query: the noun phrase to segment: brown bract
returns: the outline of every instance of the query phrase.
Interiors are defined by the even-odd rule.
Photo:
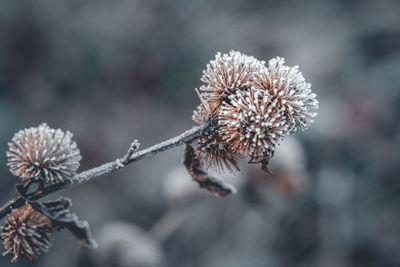
[[[220,170],[224,170],[225,168],[230,171],[239,170],[237,159],[238,155],[231,151],[226,143],[224,143],[218,131],[214,129],[216,127],[211,127],[214,128],[196,139],[198,148],[198,153],[203,163],[207,161],[206,165],[211,166],[209,165],[215,166]],[[213,101],[207,102],[204,95],[202,95],[196,90],[202,103],[196,108],[198,109],[194,112],[193,119],[196,123],[200,125],[209,122],[217,127],[217,120],[216,116],[217,108],[217,102]]]

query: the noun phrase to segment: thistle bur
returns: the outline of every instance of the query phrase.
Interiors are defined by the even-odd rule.
[[[201,101],[200,105],[194,113],[193,119],[197,123],[203,123],[208,120],[213,120],[218,126],[215,133],[205,135],[198,140],[205,139],[209,142],[199,142],[200,150],[204,152],[204,158],[211,158],[211,163],[220,167],[222,162],[229,170],[231,165],[236,166],[236,158],[245,155],[249,156],[251,163],[262,163],[262,169],[268,171],[267,165],[274,153],[275,147],[284,139],[285,135],[293,133],[299,130],[305,130],[313,122],[312,118],[316,116],[316,111],[318,107],[316,96],[311,90],[311,84],[306,82],[298,66],[292,67],[284,65],[284,59],[279,57],[269,60],[268,65],[264,62],[236,51],[231,51],[227,54],[222,55],[219,53],[208,65],[201,80],[207,84],[200,87],[202,93],[198,93]],[[209,135],[219,137],[210,139]],[[231,161],[230,157],[234,157],[235,161]]]
[[[269,98],[271,102],[277,101],[276,105],[281,108],[284,114],[283,115],[286,120],[289,133],[307,129],[312,122],[317,113],[315,112],[318,108],[318,101],[315,93],[312,93],[311,84],[306,82],[298,66],[291,67],[284,65],[285,61],[285,58],[276,57],[268,61],[268,66],[264,68],[255,76],[254,84],[254,88],[264,91]]]
[[[53,184],[61,182],[69,178],[74,175],[79,166],[79,162],[81,158],[80,152],[76,144],[72,139],[73,134],[68,131],[66,133],[59,129],[52,129],[45,122],[37,127],[33,127],[21,130],[14,135],[12,142],[8,142],[9,150],[7,153],[8,163],[11,173],[25,180],[31,179],[41,181],[47,184]]]
[[[206,84],[202,86],[201,85],[200,90],[212,107],[213,105],[218,109],[219,107],[226,98],[238,91],[245,91],[252,87],[254,78],[257,73],[263,66],[264,62],[260,61],[253,57],[245,55],[237,51],[232,50],[227,54],[217,53],[214,60],[211,60],[204,71],[200,80]]]
[[[224,142],[228,144],[230,148],[234,153],[241,154],[245,154],[250,157],[252,162],[260,162],[266,157],[271,157],[275,147],[283,138],[287,130],[287,126],[282,107],[278,107],[276,100],[272,101],[263,91],[257,90],[252,90],[245,92],[237,92],[229,97],[229,104],[222,105],[219,115],[219,123],[220,125],[219,132]]]
[[[6,250],[2,255],[13,254],[12,263],[22,256],[31,261],[44,252],[47,252],[51,245],[51,238],[52,234],[55,230],[52,225],[51,220],[44,216],[39,212],[33,209],[28,203],[23,206],[14,210],[9,214],[7,216],[5,220],[5,224],[2,228],[1,238],[2,237],[4,246]]]
[[[218,113],[224,102],[233,94],[238,91],[247,91],[252,85],[256,73],[262,66],[263,62],[259,61],[253,57],[245,55],[237,51],[232,50],[227,54],[217,53],[214,60],[211,60],[204,71],[201,79],[205,84],[197,92],[201,101],[201,103],[194,112],[193,119],[196,123],[200,125],[209,120],[217,124]],[[229,148],[229,144],[224,142],[218,131],[216,131],[200,137],[198,142],[200,157],[206,160],[209,165],[217,166],[220,171],[225,168],[230,171],[239,170],[237,160],[239,155]]]

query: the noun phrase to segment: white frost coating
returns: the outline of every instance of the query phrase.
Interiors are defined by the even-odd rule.
[[[264,91],[254,90],[244,92],[237,91],[236,94],[229,96],[230,104],[226,104],[222,106],[219,115],[219,122],[221,126],[219,131],[225,142],[231,145],[234,152],[247,154],[251,157],[259,160],[266,153],[270,150],[283,139],[283,133],[287,133],[287,128],[282,110],[278,108],[271,109],[265,108],[272,104],[269,97],[264,97],[268,94]]]
[[[80,152],[75,142],[72,141],[73,134],[68,131],[64,132],[59,129],[52,129],[45,122],[37,127],[33,127],[21,130],[15,134],[11,142],[8,143],[9,149],[7,153],[9,167],[11,172],[15,175],[25,179],[39,179],[46,183],[51,184],[58,183],[63,181],[74,175],[79,166],[81,158]]]
[[[193,118],[195,122],[200,123],[206,120],[206,116],[212,115],[211,107],[218,107],[215,112],[220,126],[219,133],[223,141],[223,146],[228,146],[232,152],[239,154],[248,154],[252,159],[258,161],[264,158],[265,154],[271,155],[276,145],[288,134],[307,129],[317,114],[318,104],[315,93],[311,92],[311,84],[306,82],[297,65],[293,67],[286,66],[283,58],[277,57],[270,60],[266,66],[264,62],[236,51],[231,51],[227,54],[218,53],[215,59],[208,64],[201,80],[207,84],[199,88],[204,92],[199,95],[202,103],[195,112]]]
[[[118,159],[112,162],[106,163],[98,167],[88,170],[76,175],[71,178],[71,183],[63,185],[62,189],[64,189],[71,186],[80,184],[88,181],[94,178],[117,170],[133,162],[147,157],[180,145],[191,140],[195,137],[199,135],[204,131],[206,126],[204,125],[194,127],[180,135],[163,142],[137,152],[131,155],[126,163],[121,165],[121,159]],[[137,139],[133,144],[138,145]]]
[[[208,85],[200,87],[200,90],[204,92],[205,97],[219,98],[228,96],[237,90],[244,90],[252,85],[252,82],[254,78],[254,74],[263,66],[264,62],[258,60],[251,56],[248,56],[236,51],[231,50],[228,54],[222,54],[218,52],[214,60],[210,61],[203,73],[201,80]]]
[[[318,108],[318,101],[316,98],[317,95],[311,91],[311,84],[306,82],[301,72],[299,71],[298,66],[291,67],[284,65],[285,61],[284,58],[276,57],[268,61],[268,66],[262,69],[256,77],[254,83],[256,89],[263,90],[267,92],[270,99],[283,108],[287,123],[289,132],[292,133],[299,130],[306,130],[313,121],[312,118],[317,115],[316,111]]]

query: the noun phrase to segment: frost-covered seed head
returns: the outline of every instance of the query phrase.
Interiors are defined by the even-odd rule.
[[[292,67],[284,65],[285,61],[284,58],[277,57],[269,60],[267,67],[263,68],[255,77],[254,84],[255,89],[266,91],[271,101],[277,101],[277,105],[284,109],[284,113],[287,120],[287,125],[290,133],[296,132],[298,130],[306,130],[313,121],[313,117],[317,115],[316,111],[318,108],[318,101],[316,98],[316,94],[311,92],[311,84],[306,82],[301,72],[299,71],[298,66]]]
[[[268,170],[267,164],[274,152],[275,146],[288,134],[307,129],[312,122],[318,108],[318,102],[315,95],[311,90],[311,84],[307,83],[297,66],[291,67],[284,65],[284,59],[278,57],[270,60],[267,67],[264,62],[242,54],[236,51],[230,51],[229,54],[217,54],[215,59],[208,64],[201,79],[206,85],[200,87],[201,93],[198,92],[201,103],[193,115],[193,120],[198,124],[203,124],[211,120],[218,125],[216,133],[212,133],[210,138],[204,137],[200,151],[204,151],[206,157],[218,159],[221,154],[233,153],[237,157],[241,155],[249,155],[252,162],[262,162],[262,169]],[[222,148],[224,153],[219,153]]]
[[[197,124],[202,124],[210,120],[216,120],[218,116],[218,112],[224,100],[237,91],[247,91],[252,85],[255,73],[263,66],[263,63],[253,57],[242,54],[240,52],[231,50],[228,54],[217,53],[216,57],[207,66],[206,70],[203,71],[203,75],[201,79],[206,85],[201,86],[198,93],[201,103],[194,112],[193,119]],[[212,165],[217,166],[220,170],[225,167],[229,170],[238,169],[237,160],[237,156],[222,139],[218,132],[215,132],[199,138],[198,142],[200,149],[201,157],[207,159]]]
[[[81,158],[80,152],[75,142],[72,141],[72,134],[68,130],[66,133],[59,129],[52,129],[45,122],[37,127],[28,128],[20,131],[14,135],[12,142],[8,142],[9,150],[7,153],[9,167],[11,172],[15,175],[25,180],[30,179],[40,180],[46,183],[51,184],[58,183],[63,181],[74,175],[79,166]]]
[[[6,250],[2,255],[13,254],[12,262],[16,261],[18,257],[22,256],[27,258],[29,260],[34,260],[39,255],[44,252],[47,252],[51,245],[51,235],[54,231],[50,220],[37,211],[32,208],[29,204],[26,204],[20,208],[14,210],[9,214],[7,216],[5,220],[5,224],[2,228],[1,238],[2,237],[4,246]]]
[[[207,85],[200,87],[200,90],[204,92],[209,102],[210,101],[215,101],[217,106],[222,103],[221,101],[236,91],[244,91],[251,87],[254,79],[254,74],[262,68],[263,63],[253,57],[245,55],[237,51],[232,50],[227,54],[217,53],[216,58],[208,63],[206,70],[203,71],[203,75],[201,79]]]
[[[285,115],[283,107],[277,105],[277,100],[271,100],[267,92],[259,90],[250,90],[246,92],[239,91],[229,96],[229,101],[223,104],[219,112],[219,133],[225,143],[229,145],[230,150],[238,154],[246,154],[251,157],[252,161],[259,162],[264,158],[270,156],[273,152],[276,144],[280,142],[287,131],[287,127]]]

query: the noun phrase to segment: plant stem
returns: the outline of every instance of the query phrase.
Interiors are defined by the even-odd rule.
[[[142,150],[135,152],[138,147],[137,141],[133,142],[128,152],[123,157],[77,174],[70,179],[60,183],[48,186],[40,190],[25,195],[24,197],[29,200],[38,200],[48,195],[89,181],[99,176],[113,172],[126,166],[133,162],[140,160],[186,143],[203,134],[208,130],[210,123],[207,123],[199,126],[195,126],[176,137],[170,139]],[[19,196],[7,202],[4,206],[0,208],[0,220],[14,209],[21,207],[25,204],[25,200],[20,196]]]

